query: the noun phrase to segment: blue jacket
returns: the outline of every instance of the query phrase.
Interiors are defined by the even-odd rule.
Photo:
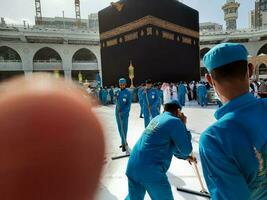
[[[218,121],[206,130],[202,135],[200,141],[200,153],[203,170],[206,181],[213,200],[266,200],[267,198],[267,99],[256,99],[251,93],[247,93],[227,103],[216,112],[215,116]]]
[[[142,98],[144,97],[142,95],[144,88],[140,87],[138,90],[138,98],[139,102],[142,102],[144,100]]]
[[[152,88],[148,90],[144,89],[142,95],[143,102],[144,108],[145,109],[147,109],[149,105],[150,107],[151,105],[151,111],[153,112],[154,110],[158,110],[158,106],[160,103],[160,99],[159,94],[157,90],[158,89]]]
[[[116,99],[116,112],[120,112],[124,115],[128,115],[130,111],[132,100],[132,96],[129,90],[127,89],[121,90],[121,89],[117,91],[116,91],[115,95]]]
[[[169,168],[173,155],[177,156],[175,157],[186,159],[190,154],[192,150],[191,135],[182,121],[168,112],[166,112],[160,115],[159,115],[153,119],[147,127],[138,141],[135,145],[131,153],[127,168],[126,175],[137,181],[143,182],[160,181],[164,177],[166,177],[166,173]]]
[[[179,84],[178,89],[178,94],[181,95],[185,95],[187,91],[186,86],[183,84]]]
[[[111,88],[110,87],[109,94],[112,98],[114,95],[114,90]]]
[[[201,84],[202,85],[198,86],[197,91],[197,95],[199,96],[203,96],[207,95],[207,89],[205,85]]]

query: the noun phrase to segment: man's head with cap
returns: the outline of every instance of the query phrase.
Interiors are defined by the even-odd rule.
[[[187,120],[186,119],[185,115],[181,112],[182,108],[182,107],[178,101],[176,100],[171,100],[165,104],[164,107],[164,112],[168,112],[173,114],[172,115],[177,117],[181,119],[185,124]]]
[[[175,108],[176,109],[182,110],[182,106],[180,104],[177,100],[171,100],[167,102],[164,106],[171,106]]]
[[[147,79],[145,83],[146,83],[146,88],[149,89],[153,86],[153,83],[151,79]]]
[[[121,89],[125,89],[127,85],[127,82],[125,78],[120,78],[119,81],[119,86]]]
[[[225,95],[231,97],[229,96],[234,96],[233,91],[237,93],[245,92],[246,88],[248,89],[249,83],[249,78],[253,71],[253,67],[250,63],[248,66],[248,52],[246,48],[242,44],[232,43],[224,43],[217,45],[208,52],[205,55],[203,59],[204,66],[208,69],[209,74],[206,74],[206,78],[211,85],[215,88],[221,98]],[[228,95],[229,91],[233,95]]]

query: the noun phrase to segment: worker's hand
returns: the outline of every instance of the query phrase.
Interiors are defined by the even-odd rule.
[[[194,161],[197,165],[197,161],[196,157],[190,156],[187,158],[187,160],[190,164],[191,166]]]
[[[185,113],[180,112],[179,111],[178,116],[182,121],[185,125],[187,122],[187,117],[183,114]]]

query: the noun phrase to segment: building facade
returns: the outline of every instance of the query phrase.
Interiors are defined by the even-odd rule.
[[[100,44],[99,43],[99,34],[93,31],[80,29],[78,30],[67,29],[45,28],[38,27],[26,28],[11,27],[5,26],[7,27],[0,27],[0,81],[15,75],[24,74],[28,76],[35,72],[58,72],[67,79],[78,79],[78,74],[82,74],[84,79],[91,80],[95,80],[96,74],[101,72]]]
[[[207,32],[211,31],[213,32],[218,31],[222,31],[223,29],[223,25],[216,23],[210,22],[206,22],[204,23],[200,23],[200,32]]]

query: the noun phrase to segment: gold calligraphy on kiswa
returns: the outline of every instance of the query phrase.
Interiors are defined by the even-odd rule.
[[[138,32],[133,32],[135,33],[131,33],[124,36],[125,40],[125,42],[126,42],[138,39]]]
[[[173,23],[156,17],[149,15],[142,18],[124,25],[120,26],[108,31],[101,33],[100,36],[101,40],[105,40],[132,31],[141,28],[145,26],[150,26],[152,25],[156,27],[170,31],[176,33],[188,36],[194,38],[199,38],[199,32]]]
[[[162,36],[164,39],[173,40],[174,40],[175,36],[173,33],[169,33],[169,32],[164,31],[162,32]]]
[[[191,45],[192,43],[192,39],[188,37],[182,36],[182,43],[189,44]]]
[[[106,44],[108,44],[106,46],[108,47],[113,46],[118,44],[118,40],[116,39],[111,39],[113,40],[108,40]]]
[[[152,27],[148,27],[147,30],[147,35],[153,35],[153,31]]]

